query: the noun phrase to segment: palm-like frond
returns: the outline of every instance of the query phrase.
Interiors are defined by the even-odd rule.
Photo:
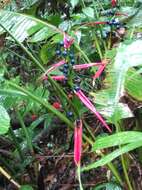
[[[131,84],[130,82],[125,84],[126,76],[128,81],[128,77],[127,73],[129,69],[135,66],[137,66],[142,65],[142,40],[138,40],[134,42],[130,44],[120,44],[119,48],[118,49],[114,64],[109,66],[108,73],[105,81],[106,87],[106,89],[98,92],[99,93],[93,93],[91,94],[95,96],[95,103],[97,103],[102,111],[102,113],[109,118],[111,122],[115,122],[120,119],[132,116],[132,114],[129,109],[128,106],[119,102],[121,97],[124,95],[125,91],[129,92],[132,85],[135,90],[134,86],[136,85],[131,79]]]
[[[12,32],[12,33],[18,41],[23,42],[25,39],[30,38],[34,38],[34,42],[39,41],[41,41],[56,34],[60,34],[62,33],[59,29],[52,25],[48,23],[31,16],[19,13],[15,13],[15,12],[1,10],[0,13],[0,23],[6,28]],[[0,30],[0,34],[4,33],[5,32],[1,27]],[[30,39],[29,40],[30,42]]]

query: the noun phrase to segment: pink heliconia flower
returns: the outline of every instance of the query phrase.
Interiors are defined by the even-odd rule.
[[[61,61],[57,63],[52,65],[46,72],[46,74],[47,74],[54,70],[58,67],[66,63],[66,61],[65,60],[61,60]]]
[[[104,70],[106,66],[107,62],[105,59],[103,62],[102,60],[102,66],[101,64],[98,70],[93,77],[93,79],[95,79],[99,77],[102,73]]]
[[[72,45],[74,41],[74,39],[70,37],[65,33],[64,34],[64,39],[63,40],[64,44],[64,48],[68,49],[68,47],[69,49],[71,45]]]
[[[102,65],[101,61],[100,63],[92,63],[86,64],[74,65],[73,68],[75,70],[86,69],[93,66],[97,66]]]
[[[77,166],[79,166],[81,161],[82,146],[82,120],[77,121],[75,122],[74,135],[74,161]]]
[[[93,23],[97,25],[98,24],[107,24],[107,22],[103,21],[98,21]]]
[[[65,80],[65,76],[63,75],[59,75],[61,76],[51,76],[51,78],[57,81],[60,81]],[[46,75],[42,77],[42,80],[48,80],[48,75],[47,77]]]
[[[105,121],[102,117],[97,111],[93,104],[91,102],[85,95],[81,90],[77,91],[75,93],[82,102],[87,108],[93,112],[100,121],[106,128],[109,132],[113,132],[111,130]]]
[[[66,79],[67,78],[63,75],[59,75],[61,76],[52,76],[52,80],[53,79],[57,81],[61,81]]]
[[[128,14],[122,13],[115,13],[116,16],[128,16]]]
[[[115,7],[117,3],[117,0],[111,0],[111,3],[112,7]]]

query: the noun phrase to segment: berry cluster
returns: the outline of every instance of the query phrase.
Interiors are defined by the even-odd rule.
[[[68,76],[70,73],[72,69],[72,67],[75,63],[75,57],[73,51],[69,49],[64,48],[64,43],[62,40],[57,47],[56,54],[58,56],[61,58],[65,59],[66,60],[66,64],[64,64],[63,68],[62,66],[60,70],[62,71],[64,76],[67,78],[68,78]]]
[[[74,85],[71,85],[69,84],[70,87],[68,88],[76,91],[77,91],[81,88],[79,87],[80,81],[77,76],[76,77],[73,69],[74,64],[75,66],[76,61],[74,52],[73,47],[67,48],[64,47],[64,42],[62,41],[57,45],[56,54],[60,59],[64,59],[66,63],[60,67],[60,71],[62,72],[65,77],[65,81],[64,79],[63,84],[67,84],[67,81],[69,81],[71,77],[72,83]],[[69,111],[66,113],[67,117],[72,118],[73,116],[73,112]],[[74,84],[76,83],[77,85],[75,86]]]

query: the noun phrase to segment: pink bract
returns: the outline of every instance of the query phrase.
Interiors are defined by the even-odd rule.
[[[68,49],[68,47],[69,49],[71,45],[72,45],[74,41],[74,39],[68,36],[66,36],[68,35],[64,33],[64,39],[63,40],[64,44],[64,48]]]
[[[80,165],[81,160],[82,146],[82,120],[78,120],[80,121],[75,122],[74,135],[74,161],[77,166]]]
[[[93,104],[91,102],[84,94],[80,89],[79,91],[75,92],[75,93],[82,102],[87,108],[93,112],[100,121],[106,128],[109,132],[113,132],[111,130],[105,121],[102,117],[97,111]]]

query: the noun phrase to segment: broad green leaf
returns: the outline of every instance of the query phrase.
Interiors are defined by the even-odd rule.
[[[110,115],[107,119],[113,123],[123,118],[129,117],[133,116],[131,112],[128,107],[124,104],[121,103],[121,107],[120,104],[120,99],[124,94],[124,92],[128,90],[126,89],[125,88],[125,84],[127,73],[128,70],[133,67],[136,66],[142,65],[142,40],[138,40],[128,44],[124,43],[121,43],[117,51],[114,64],[110,65],[109,64],[107,68],[108,70],[107,75],[104,83],[105,83],[106,86],[105,90],[102,90],[97,93],[94,93],[94,102],[97,103],[100,110],[105,108],[106,111],[111,109],[111,113]],[[103,100],[103,106],[101,102],[101,101]],[[123,110],[127,110],[126,112]],[[128,115],[125,114],[128,113]],[[122,107],[123,104],[123,109]]]
[[[94,18],[94,9],[90,7],[85,7],[87,8],[83,8],[83,10],[82,10],[85,15],[91,18]]]
[[[95,150],[93,151],[101,149],[115,146],[122,145],[138,141],[142,141],[142,132],[132,131],[126,131],[128,132],[124,131],[126,132],[119,132],[115,134],[109,136],[101,137],[97,139],[93,146],[93,150]]]
[[[59,29],[52,25],[48,23],[31,16],[19,13],[17,13],[10,11],[6,11],[0,10],[0,23],[6,28],[12,32],[12,33],[18,41],[22,42],[26,39],[30,37],[31,41],[36,42],[46,39],[57,33],[61,35],[61,31]],[[5,32],[1,27],[0,30],[0,34],[4,33]]]
[[[79,3],[79,0],[70,0],[70,2],[73,8]]]
[[[139,101],[142,101],[142,75],[140,75],[135,69],[131,69],[127,72],[125,84],[125,88],[127,91],[127,93],[135,99]]]
[[[142,141],[136,141],[136,142],[126,145],[116,150],[105,156],[98,161],[88,165],[89,166],[87,166],[83,168],[82,167],[82,171],[86,171],[102,166],[109,163],[116,158],[121,155],[128,152],[133,150],[137,148],[142,146]]]
[[[122,190],[122,188],[116,183],[108,182],[110,183],[107,183],[101,184],[94,188],[92,189],[95,190],[104,190],[105,187],[105,190]]]
[[[3,108],[0,104],[0,135],[3,135],[7,133],[9,129],[10,125],[10,118],[7,112],[4,107]]]
[[[25,185],[21,186],[20,190],[33,190],[33,188],[29,185]]]
[[[142,9],[139,9],[138,13],[129,21],[131,22],[128,22],[128,26],[130,26],[133,27],[131,26],[136,27],[141,27],[142,25]]]
[[[26,96],[24,93],[16,90],[6,89],[0,89],[0,95],[9,96]]]

